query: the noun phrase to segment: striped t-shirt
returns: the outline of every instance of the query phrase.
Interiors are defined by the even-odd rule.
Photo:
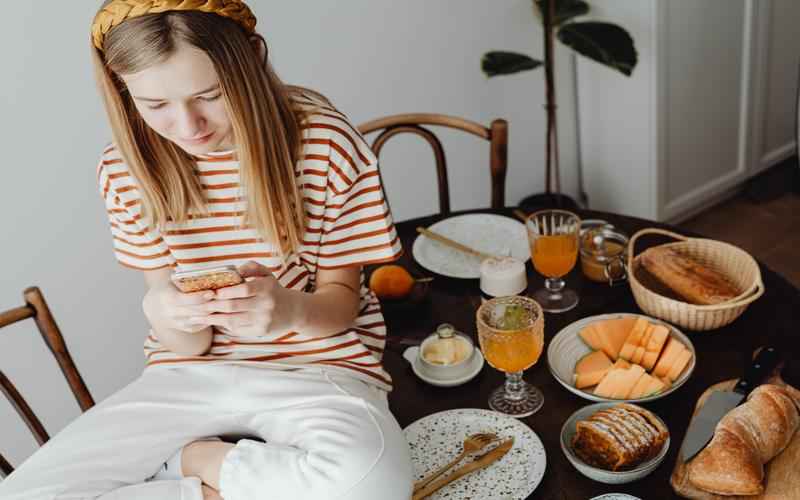
[[[245,207],[241,191],[238,162],[233,153],[212,154],[197,160],[196,168],[208,205],[209,215],[194,215],[185,224],[168,223],[162,231],[155,229],[141,213],[141,200],[136,181],[113,144],[107,148],[98,167],[98,183],[109,217],[115,255],[120,264],[139,270],[150,270],[168,267],[190,270],[227,265],[241,265],[251,259],[269,268],[283,287],[312,293],[317,269],[332,269],[394,260],[401,254],[401,246],[381,186],[376,159],[369,147],[344,116],[331,107],[310,101],[299,104],[316,109],[302,124],[302,152],[295,169],[307,216],[306,228],[300,250],[284,260],[278,257],[274,246],[263,241],[252,227],[241,227]],[[274,331],[259,337],[238,337],[216,327],[210,351],[202,356],[183,356],[170,351],[160,344],[151,331],[144,344],[147,367],[194,363],[257,363],[261,366],[284,369],[306,365],[322,365],[345,372],[385,390],[391,390],[391,380],[381,363],[385,343],[386,329],[378,299],[365,285],[362,272],[359,314],[352,327],[332,335],[316,338],[294,331]]]

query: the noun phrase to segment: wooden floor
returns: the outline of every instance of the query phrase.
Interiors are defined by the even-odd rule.
[[[711,238],[722,240],[736,245],[749,252],[756,258],[800,288],[800,195],[789,192],[771,201],[755,202],[742,195],[716,206],[681,224],[679,226]]]

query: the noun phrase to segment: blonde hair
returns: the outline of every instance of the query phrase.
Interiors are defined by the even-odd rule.
[[[96,80],[103,98],[116,145],[140,188],[143,214],[149,216],[153,225],[162,229],[170,220],[180,225],[188,221],[190,208],[204,214],[208,211],[200,182],[193,173],[196,159],[146,125],[119,75],[138,72],[168,59],[182,42],[206,53],[214,64],[232,126],[246,208],[242,223],[252,225],[265,241],[272,243],[283,256],[300,248],[305,226],[305,216],[302,196],[295,181],[295,165],[302,148],[300,126],[306,114],[293,104],[293,96],[298,90],[283,83],[266,60],[260,59],[252,37],[233,20],[216,14],[194,11],[173,11],[131,18],[112,28],[104,36],[102,50],[92,46]],[[101,9],[112,2],[107,0]],[[264,39],[255,35],[266,46]]]

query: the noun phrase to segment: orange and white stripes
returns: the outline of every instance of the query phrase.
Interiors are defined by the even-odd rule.
[[[303,153],[296,166],[297,181],[301,189],[307,216],[306,229],[300,250],[282,261],[271,244],[263,241],[252,227],[241,226],[245,209],[238,163],[233,153],[218,153],[198,160],[196,171],[204,190],[209,215],[190,214],[190,221],[181,225],[170,223],[162,230],[155,229],[141,213],[141,200],[135,180],[113,146],[105,150],[98,168],[98,185],[108,213],[116,258],[122,265],[142,270],[175,267],[188,270],[220,265],[240,265],[252,259],[269,268],[284,287],[312,292],[317,271],[395,260],[400,254],[401,248],[381,186],[375,157],[368,146],[343,115],[330,107],[309,117],[303,127]],[[252,362],[280,368],[319,364],[343,371],[388,390],[392,381],[381,365],[386,329],[378,300],[364,285],[362,276],[361,311],[352,328],[324,338],[313,338],[300,332],[273,332],[257,338],[243,338],[216,331],[209,354],[197,357],[181,356],[166,350],[151,334],[144,343],[148,366],[171,365],[178,363],[211,363]],[[320,103],[309,100],[307,104],[319,109]]]

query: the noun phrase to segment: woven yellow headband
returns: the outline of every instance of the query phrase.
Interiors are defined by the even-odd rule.
[[[127,20],[145,15],[162,13],[170,11],[197,11],[216,14],[230,19],[238,23],[250,34],[254,33],[257,20],[247,5],[241,0],[114,0],[98,12],[91,27],[94,46],[102,50],[105,36],[110,30]]]

